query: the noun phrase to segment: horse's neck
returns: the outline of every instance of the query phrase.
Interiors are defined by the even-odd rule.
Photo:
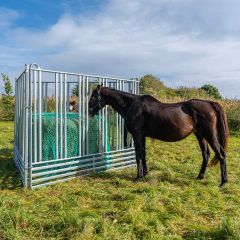
[[[114,110],[118,112],[122,117],[125,117],[128,107],[130,106],[134,98],[134,95],[125,93],[123,92],[108,88],[103,88],[102,93],[106,102],[106,104],[112,106]]]

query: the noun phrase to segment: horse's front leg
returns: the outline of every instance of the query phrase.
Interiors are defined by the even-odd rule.
[[[145,151],[145,136],[143,136],[140,134],[134,134],[133,137],[135,148],[136,159],[137,167],[137,176],[135,180],[136,181],[138,181],[142,179],[147,173],[146,159],[145,156],[146,156]]]

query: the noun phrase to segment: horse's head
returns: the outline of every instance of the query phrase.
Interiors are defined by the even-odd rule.
[[[106,104],[105,100],[102,97],[101,90],[102,88],[99,84],[93,91],[91,96],[89,100],[89,115],[92,117],[97,114],[99,110],[103,108]]]

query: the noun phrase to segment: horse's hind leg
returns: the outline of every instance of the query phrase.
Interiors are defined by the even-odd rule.
[[[199,179],[203,179],[205,174],[206,169],[210,155],[210,152],[207,141],[203,138],[201,134],[197,133],[195,133],[195,137],[196,136],[200,146],[202,153],[203,160],[202,163],[200,171],[197,178]]]
[[[227,177],[226,162],[226,154],[224,150],[220,144],[216,136],[216,135],[210,138],[209,136],[208,141],[210,145],[214,151],[216,155],[216,157],[219,161],[220,162],[221,176],[221,182],[220,186],[222,186],[228,181]]]

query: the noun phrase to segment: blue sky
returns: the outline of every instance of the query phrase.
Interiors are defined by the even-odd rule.
[[[183,86],[201,86],[206,83],[213,84],[219,88],[223,96],[240,98],[240,1],[236,0],[135,0],[109,0],[105,1],[95,0],[40,1],[32,0],[2,0],[0,4],[0,72],[8,73],[12,79],[18,76],[26,64],[37,62],[44,68],[120,77],[130,78],[135,76],[140,77],[145,74],[151,73],[161,78],[165,84],[172,87]]]
[[[22,1],[14,0],[2,0],[0,6],[4,10],[12,10],[16,12],[17,16],[13,24],[16,27],[22,27],[34,30],[43,30],[56,23],[61,16],[65,13],[78,14],[83,14],[87,12],[94,13],[104,6],[103,1],[95,0],[90,1],[86,0],[79,1],[73,0],[62,1],[54,0],[45,0],[41,1],[35,0],[20,0]]]

